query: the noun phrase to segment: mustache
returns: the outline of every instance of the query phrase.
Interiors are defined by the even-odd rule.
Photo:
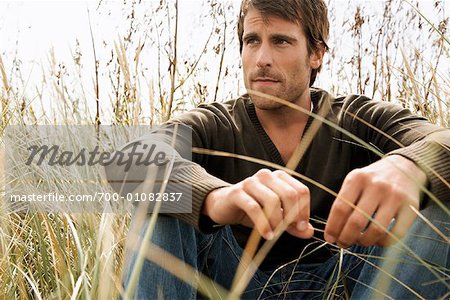
[[[271,70],[265,68],[263,69],[259,69],[256,71],[251,73],[250,75],[250,79],[253,80],[257,78],[270,78],[276,81],[282,81],[283,79],[281,75],[277,73],[271,71]]]

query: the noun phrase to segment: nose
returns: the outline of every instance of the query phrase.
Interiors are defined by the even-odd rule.
[[[271,49],[267,44],[261,44],[256,54],[257,58],[256,62],[258,67],[263,68],[272,66],[273,62],[272,50]]]

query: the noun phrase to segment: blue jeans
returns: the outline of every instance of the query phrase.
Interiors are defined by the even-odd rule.
[[[376,298],[411,299],[419,298],[432,299],[449,296],[449,244],[418,217],[415,223],[403,241],[413,254],[400,243],[388,248],[354,246],[333,256],[324,263],[316,264],[308,264],[292,262],[270,271],[257,270],[241,298],[248,299],[276,299],[280,298],[307,299],[339,298],[366,299]],[[152,242],[177,257],[197,270],[205,274],[223,287],[230,288],[243,251],[236,241],[229,225],[214,234],[202,234],[186,223],[167,216],[159,216],[153,235]],[[134,295],[136,299],[155,299],[163,297],[165,299],[194,299],[202,297],[192,285],[185,283],[150,261],[145,260],[139,279],[138,285]],[[439,207],[432,205],[421,212],[446,236],[449,237],[448,215]],[[124,286],[126,289],[136,257],[136,252],[132,252],[125,270]],[[145,222],[141,236],[147,227]],[[218,295],[209,294],[212,299]]]

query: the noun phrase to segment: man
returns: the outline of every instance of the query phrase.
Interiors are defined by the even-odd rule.
[[[158,217],[151,241],[213,279],[225,288],[230,288],[244,248],[253,227],[266,240],[273,239],[280,224],[287,222],[288,226],[253,277],[242,297],[247,298],[315,298],[350,296],[354,298],[378,297],[407,298],[421,296],[425,298],[442,297],[448,292],[448,269],[449,243],[438,234],[449,235],[443,223],[449,218],[445,206],[434,204],[450,199],[448,184],[450,177],[450,132],[432,125],[406,110],[384,102],[377,102],[358,95],[336,98],[323,91],[311,87],[320,68],[327,48],[328,28],[327,9],[323,0],[242,0],[238,29],[245,85],[249,93],[236,100],[202,106],[168,123],[192,126],[193,134],[192,146],[244,155],[285,166],[312,128],[313,118],[306,112],[324,112],[325,123],[320,126],[295,170],[309,180],[300,180],[285,172],[240,159],[194,154],[190,182],[192,186],[192,213]],[[144,262],[135,297],[152,299],[162,295],[168,299],[196,298],[197,290],[149,261]],[[403,253],[397,260],[402,270],[390,274],[393,284],[385,290],[377,290],[374,279],[384,259],[377,259],[385,247],[408,234],[403,242],[411,251],[412,258]],[[417,218],[419,208],[427,219],[436,221],[438,232]],[[421,195],[423,187],[428,187],[435,198]],[[125,285],[126,289],[132,269],[135,256],[129,266]],[[337,196],[314,183],[319,183],[335,192]],[[380,160],[379,153],[387,154]],[[288,101],[282,104],[277,98]]]

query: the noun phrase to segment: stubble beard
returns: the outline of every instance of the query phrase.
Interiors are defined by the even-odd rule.
[[[250,94],[251,99],[254,104],[258,109],[265,110],[277,110],[283,107],[284,105],[279,102],[272,100],[271,100],[266,97],[258,96]],[[279,98],[284,100],[286,100],[281,97],[274,95],[267,94],[270,96]]]
[[[279,74],[271,72],[269,69],[262,69],[252,74],[244,74],[246,79],[245,86],[255,107],[262,110],[268,111],[270,110],[275,112],[287,107],[286,105],[270,98],[274,97],[291,103],[300,105],[299,101],[304,91],[301,87],[302,85],[300,80],[297,87],[288,82]],[[257,76],[274,78],[280,81],[279,86],[273,89],[264,87],[260,89],[252,88],[252,78],[259,77]],[[248,90],[252,90],[268,96],[268,97],[261,95],[256,95]]]
[[[266,94],[269,97],[265,97],[260,95],[256,95],[250,92],[249,94],[252,101],[256,108],[263,110],[271,110],[273,111],[280,110],[287,107],[286,105],[282,103],[275,100],[269,98],[274,97],[286,101],[290,103],[299,104],[298,101],[301,95],[300,91],[294,90],[288,90],[283,92],[277,91],[258,91],[258,92]],[[280,87],[283,89],[285,86]]]

